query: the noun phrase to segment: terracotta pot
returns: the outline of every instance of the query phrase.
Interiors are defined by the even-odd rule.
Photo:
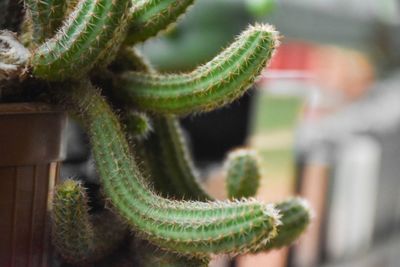
[[[52,192],[58,176],[59,162],[62,158],[62,133],[66,120],[65,114],[59,110],[41,103],[21,103],[17,104],[0,104],[0,246],[0,267],[22,267],[51,266],[49,262],[51,253],[49,243],[49,218],[48,213],[51,208]]]

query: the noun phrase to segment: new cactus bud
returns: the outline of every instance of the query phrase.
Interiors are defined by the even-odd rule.
[[[123,238],[125,233],[125,228],[114,215],[107,212],[92,217],[89,215],[87,199],[85,190],[79,182],[72,180],[67,180],[57,187],[54,198],[52,217],[52,228],[53,242],[57,250],[64,260],[71,263],[80,264],[96,261],[106,256],[116,248]]]
[[[226,184],[228,195],[231,198],[251,197],[255,195],[258,188],[261,175],[260,173],[257,156],[255,150],[243,149],[237,149],[229,154],[227,159],[225,163],[226,179]]]
[[[178,0],[180,1],[172,0],[139,0],[137,1],[133,1],[132,11],[133,15],[126,40],[126,43],[132,44],[144,41],[150,37],[154,36],[161,31],[168,28],[172,24],[182,15],[183,15],[189,6],[193,4],[194,0]]]
[[[247,28],[230,46],[208,63],[189,73],[170,75],[153,73],[133,72],[123,73],[118,86],[121,91],[121,100],[132,100],[138,108],[156,113],[167,114],[185,114],[213,110],[231,102],[243,94],[250,86],[261,72],[272,55],[279,43],[278,34],[270,25],[257,25]]]
[[[131,4],[131,0],[82,0],[77,5],[64,24],[58,31],[53,38],[42,44],[35,52],[31,61],[32,71],[35,76],[39,78],[54,81],[59,81],[67,79],[79,79],[90,71],[97,63],[101,62],[105,64],[113,58],[118,50],[121,42],[125,36],[127,24],[129,20],[129,12]]]
[[[146,114],[134,111],[127,111],[125,114],[125,121],[126,129],[130,135],[132,137],[138,139],[142,139],[147,137],[148,135],[152,130],[152,125],[150,121],[150,120]]]

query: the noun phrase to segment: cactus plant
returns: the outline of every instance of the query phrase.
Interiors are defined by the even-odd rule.
[[[145,240],[164,252],[160,257],[156,252],[145,255],[143,262],[169,264],[173,266],[202,264],[209,255],[223,253],[238,254],[267,250],[289,244],[304,230],[309,221],[309,211],[298,201],[290,201],[276,205],[250,199],[215,201],[202,189],[176,117],[216,109],[233,101],[243,94],[255,80],[272,56],[279,43],[279,36],[272,26],[260,24],[248,27],[235,41],[212,60],[189,73],[177,74],[159,74],[129,47],[154,35],[176,21],[194,1],[124,0],[25,0],[27,14],[19,36],[34,36],[28,47],[23,46],[15,35],[7,31],[0,32],[0,85],[8,86],[10,79],[25,89],[21,91],[9,91],[4,100],[20,97],[39,98],[61,106],[78,119],[88,134],[107,205],[122,223],[115,219],[113,225],[120,227],[119,232],[103,225],[107,220],[95,225],[87,207],[87,200],[79,184],[68,180],[56,190],[53,217],[53,234],[55,246],[67,261],[85,263],[109,254],[119,241],[127,225],[135,234],[135,238]],[[112,241],[106,233],[106,228],[114,234]],[[135,112],[131,108],[147,114],[150,119]],[[30,93],[31,87],[37,87],[39,92]],[[116,115],[115,109],[120,110],[121,117]],[[146,137],[153,127],[154,134]],[[243,177],[252,182],[255,178]],[[255,192],[247,192],[248,197]]]

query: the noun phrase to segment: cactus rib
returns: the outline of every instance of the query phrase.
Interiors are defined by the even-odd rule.
[[[120,124],[108,105],[95,89],[85,82],[82,88],[78,86],[74,88],[67,98],[83,120],[93,147],[93,152],[103,184],[104,190],[111,203],[121,216],[146,239],[163,248],[176,252],[198,256],[202,256],[211,253],[244,253],[264,245],[276,235],[276,226],[279,222],[278,215],[273,207],[253,200],[245,200],[234,202],[229,201],[221,202],[189,202],[168,200],[157,195],[146,185],[129,151],[128,145]]]
[[[244,93],[249,87],[271,57],[279,42],[277,33],[270,25],[256,25],[250,27],[245,31],[226,49],[222,53],[206,64],[189,73],[184,74],[166,75],[153,73],[129,72],[123,73],[119,83],[120,94],[125,98],[133,101],[138,108],[162,114],[184,114],[212,110],[231,102]]]
[[[75,79],[82,77],[96,65],[101,60],[107,61],[113,58],[119,47],[119,44],[125,35],[125,31],[129,18],[130,0],[82,0],[77,5],[64,24],[58,31],[55,36],[40,46],[35,53],[31,61],[34,75],[39,78],[54,81],[64,80],[68,78]]]
[[[67,180],[57,187],[54,198],[52,217],[52,230],[53,242],[57,250],[64,259],[70,263],[79,264],[96,261],[106,256],[115,249],[122,240],[126,232],[124,226],[119,222],[115,216],[106,211],[96,215],[90,216],[88,210],[87,198],[85,190],[79,182],[72,180]]]
[[[144,41],[150,37],[157,35],[161,31],[167,28],[172,24],[193,4],[194,0],[139,0],[137,1],[133,1],[132,12],[133,16],[130,25],[127,37],[125,41],[128,44],[132,44]]]
[[[226,174],[226,184],[228,195],[231,198],[251,197],[255,195],[259,185],[260,176],[261,176],[257,160],[255,151],[246,149],[237,149],[229,154],[225,164]]]

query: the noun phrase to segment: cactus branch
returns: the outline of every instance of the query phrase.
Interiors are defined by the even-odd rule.
[[[243,149],[239,149],[229,153],[229,154],[225,164],[226,174],[226,183],[228,195],[231,198],[251,197],[255,195],[259,185],[260,176],[261,176],[255,151],[251,150]]]
[[[287,200],[277,204],[276,207],[280,212],[281,216],[281,225],[278,226],[278,235],[264,246],[252,251],[254,253],[276,249],[286,246],[291,245],[306,229],[310,223],[312,217],[312,213],[308,204],[304,199],[298,198],[292,198],[294,199]]]
[[[277,32],[269,25],[257,25],[250,27],[239,36],[236,41],[215,58],[208,63],[187,74],[166,75],[153,73],[131,72],[124,73],[118,86],[123,99],[128,99],[134,102],[136,106],[142,109],[163,114],[185,114],[212,110],[231,102],[244,93],[254,81],[271,57],[279,42]]]
[[[137,1],[133,1],[132,11],[133,15],[126,40],[126,44],[132,44],[144,41],[150,37],[154,36],[161,31],[167,28],[172,24],[193,4],[194,0],[139,0]]]
[[[183,135],[182,130],[177,119],[172,116],[167,116],[163,117],[158,117],[154,119],[155,131],[160,147],[159,155],[162,160],[163,167],[167,176],[162,178],[169,180],[176,192],[173,196],[182,199],[203,200],[211,200],[207,193],[203,190],[200,184],[198,175],[188,150],[186,142]]]
[[[76,87],[70,92],[66,92],[66,97],[83,120],[91,141],[98,170],[102,180],[105,193],[116,211],[144,238],[161,247],[175,252],[197,256],[202,256],[211,253],[245,253],[264,245],[276,235],[276,227],[279,222],[278,215],[273,207],[253,200],[245,200],[233,202],[190,202],[174,201],[163,198],[151,191],[139,172],[137,166],[130,153],[129,148],[120,124],[108,105],[95,89],[86,83],[80,87]]]
[[[46,38],[50,38],[55,32],[58,27],[61,26],[67,7],[67,2],[64,0],[25,0],[25,4],[27,9],[30,14],[30,19],[32,20],[33,28],[33,38],[36,43],[42,43]]]
[[[96,261],[106,256],[116,248],[123,238],[125,233],[125,227],[116,219],[115,215],[105,211],[101,214],[95,215],[91,218],[89,214],[86,194],[85,190],[79,182],[72,180],[66,180],[63,184],[59,185],[55,193],[52,215],[52,228],[53,242],[57,250],[64,259],[70,263],[79,264]]]
[[[96,65],[100,61],[108,62],[115,55],[119,48],[119,44],[125,36],[126,29],[129,18],[130,0],[82,0],[77,5],[64,24],[53,38],[42,44],[35,52],[31,63],[34,75],[39,78],[55,81],[64,80],[68,78],[73,79],[78,79],[82,77]]]

